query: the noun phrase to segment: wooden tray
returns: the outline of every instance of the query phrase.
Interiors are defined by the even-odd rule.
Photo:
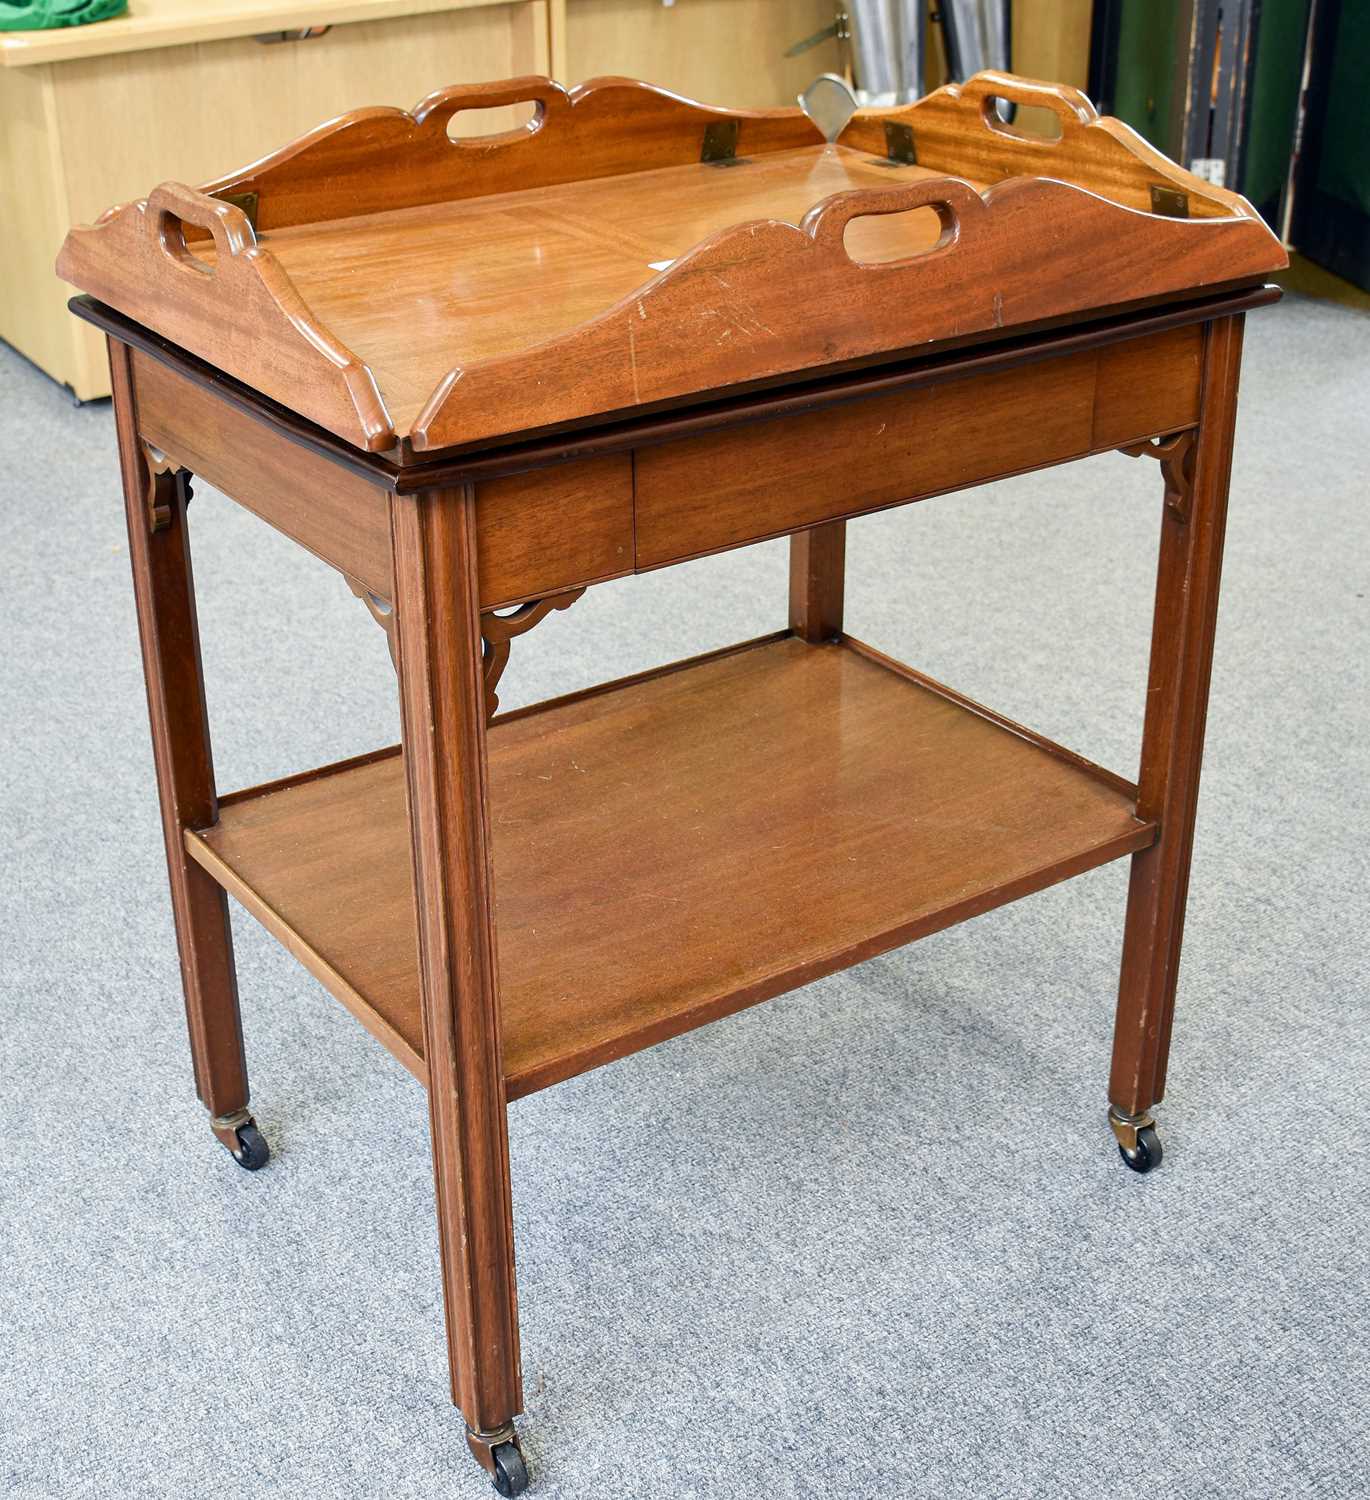
[[[831,145],[798,109],[756,113],[706,108],[633,80],[599,79],[570,92],[542,77],[443,90],[407,112],[368,108],[336,119],[246,170],[197,190],[172,182],[69,233],[57,262],[61,277],[360,448],[411,457],[713,396],[741,388],[906,355],[909,351],[1259,280],[1288,262],[1278,241],[1245,201],[1182,171],[1073,89],[985,72],[901,109],[859,112]],[[451,140],[448,126],[460,111],[532,101],[536,112],[527,128],[487,138]],[[1048,107],[1060,120],[1059,140],[1026,137],[1001,121],[995,99]]]

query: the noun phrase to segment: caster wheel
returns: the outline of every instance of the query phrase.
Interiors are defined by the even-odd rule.
[[[529,1486],[529,1475],[522,1454],[516,1443],[502,1443],[490,1450],[494,1462],[493,1479],[494,1488],[501,1497],[520,1496]]]
[[[230,1153],[239,1166],[248,1171],[257,1171],[266,1165],[270,1157],[269,1145],[254,1122],[238,1127],[235,1133],[239,1148]]]
[[[1147,1173],[1159,1166],[1164,1158],[1161,1143],[1154,1127],[1149,1126],[1138,1131],[1136,1149],[1130,1152],[1120,1145],[1119,1149],[1123,1162],[1132,1170],[1139,1173]]]

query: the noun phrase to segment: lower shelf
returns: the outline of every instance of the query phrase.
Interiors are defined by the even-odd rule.
[[[785,636],[495,721],[488,738],[504,1057],[508,1097],[529,1093],[1148,845],[1156,827],[1137,818],[1129,785],[850,641],[814,646]],[[425,1070],[403,764],[395,750],[225,799],[218,825],[186,836],[190,853],[422,1079]]]

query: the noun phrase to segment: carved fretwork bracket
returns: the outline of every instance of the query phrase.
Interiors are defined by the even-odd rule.
[[[1196,448],[1196,432],[1191,429],[1179,433],[1126,445],[1120,451],[1134,457],[1149,456],[1156,458],[1160,463],[1165,484],[1165,502],[1168,510],[1183,524],[1189,520]]]
[[[481,615],[482,653],[487,717],[492,717],[498,708],[497,686],[508,662],[512,640],[528,632],[555,610],[563,610],[574,604],[585,592],[584,587],[528,602],[503,615],[490,611]]]
[[[143,454],[148,476],[147,515],[149,531],[156,532],[170,527],[177,483],[183,487],[183,502],[188,505],[192,497],[189,472],[151,444],[143,443]]]
[[[532,629],[555,610],[564,610],[576,602],[586,591],[583,587],[525,603],[505,614],[488,611],[481,614],[482,664],[487,718],[492,717],[498,708],[497,685],[508,663],[512,641]],[[398,667],[396,652],[396,617],[392,604],[349,577],[348,584],[386,634],[392,662]]]
[[[374,620],[385,632],[392,664],[398,672],[396,633],[396,617],[392,604],[349,576],[344,575],[352,592],[363,604]]]

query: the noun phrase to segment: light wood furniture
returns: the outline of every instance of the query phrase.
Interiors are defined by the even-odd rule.
[[[608,74],[651,78],[661,86],[693,98],[747,109],[793,104],[800,92],[821,72],[842,72],[842,50],[837,40],[828,40],[791,59],[784,55],[791,46],[832,24],[839,8],[835,0],[678,0],[668,7],[659,0],[553,0],[553,74],[571,85]]]
[[[1070,89],[988,74],[899,110],[859,115],[828,145],[800,113],[710,110],[621,79],[567,93],[541,77],[443,91],[412,113],[364,109],[201,191],[173,182],[67,236],[60,271],[89,294],[72,307],[108,335],[138,613],[196,1083],[217,1137],[251,1169],[270,1154],[251,1116],[224,894],[235,896],[428,1088],[452,1379],[472,1450],[506,1495],[528,1482],[513,1422],[522,1408],[506,1119],[509,1101],[1125,854],[1132,858],[1108,1114],[1126,1164],[1145,1172],[1161,1160],[1152,1109],[1163,1095],[1195,817],[1244,314],[1279,295],[1262,282],[1285,256],[1247,203],[1184,174]],[[1156,460],[1164,481],[1155,619],[1140,771],[1135,785],[846,636],[842,616],[846,520],[872,510],[1117,448]],[[195,473],[337,568],[386,634],[398,673],[403,745],[220,798],[209,746],[185,525]],[[519,636],[605,580],[786,533],[792,537],[788,627],[760,640],[513,713],[497,713],[499,681]],[[448,139],[456,115],[533,100],[533,124],[477,146]],[[991,107],[998,96],[1058,115],[1057,142],[1018,137]]]

